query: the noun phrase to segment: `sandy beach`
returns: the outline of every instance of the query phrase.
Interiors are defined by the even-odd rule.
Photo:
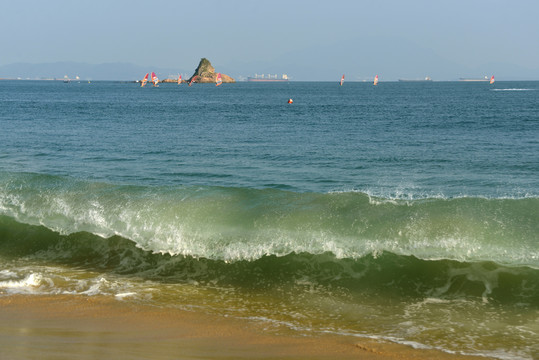
[[[462,359],[467,357],[453,355],[431,350],[419,350],[391,343],[381,343],[363,339],[331,336],[307,337],[266,334],[260,324],[235,319],[215,317],[200,313],[157,308],[130,304],[107,297],[53,296],[31,296],[18,295],[0,298],[0,359],[74,359],[78,360],[95,359],[377,359]]]

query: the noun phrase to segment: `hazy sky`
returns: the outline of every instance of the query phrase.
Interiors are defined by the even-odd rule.
[[[415,76],[429,70],[429,64],[454,71],[473,73],[489,64],[493,70],[509,72],[514,67],[539,71],[539,0],[368,0],[332,1],[278,0],[267,1],[245,0],[227,1],[221,0],[187,1],[163,0],[146,1],[128,0],[90,0],[86,1],[60,0],[0,0],[0,66],[17,62],[39,63],[69,61],[92,63],[127,62],[139,65],[193,70],[201,57],[208,57],[213,64],[237,73],[254,69],[283,72],[303,66],[321,77],[337,77],[340,72],[354,73],[357,78],[379,72]]]

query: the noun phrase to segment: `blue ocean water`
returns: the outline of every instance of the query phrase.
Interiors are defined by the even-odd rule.
[[[22,293],[73,294],[80,296],[104,295],[166,307],[195,308],[269,323],[278,331],[291,330],[309,335],[328,331],[345,336],[371,337],[451,352],[509,359],[531,359],[539,353],[536,342],[539,331],[539,82],[467,83],[463,82],[381,83],[375,87],[368,83],[247,83],[188,86],[173,84],[141,88],[136,83],[98,82],[1,81],[0,96],[0,296]]]

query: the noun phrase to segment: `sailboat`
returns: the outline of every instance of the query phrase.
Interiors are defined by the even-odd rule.
[[[146,84],[148,80],[149,74],[148,72],[143,79],[141,85],[141,87],[144,87]]]
[[[490,80],[490,84],[493,84],[495,81],[494,76],[491,76]]]
[[[178,82],[177,83],[178,85],[181,84],[182,80],[182,77],[180,73],[178,76]]]
[[[344,81],[345,76],[343,75],[345,74],[343,74],[340,81],[340,86],[342,86]]]
[[[156,87],[158,87],[158,84],[159,80],[154,71],[153,73],[152,71],[151,75],[151,79],[154,84],[153,86]]]
[[[222,80],[221,75],[222,74],[218,73],[216,79],[216,86],[218,86],[222,84]]]
[[[193,76],[191,79],[191,80],[188,85],[189,86],[191,86],[193,82],[194,82],[197,77],[198,76]]]
[[[374,81],[373,85],[377,85],[378,83],[378,75],[376,75],[374,79]]]

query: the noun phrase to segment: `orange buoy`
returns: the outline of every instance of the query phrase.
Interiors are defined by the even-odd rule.
[[[288,101],[289,104],[292,104],[293,102],[294,101],[290,98]]]

